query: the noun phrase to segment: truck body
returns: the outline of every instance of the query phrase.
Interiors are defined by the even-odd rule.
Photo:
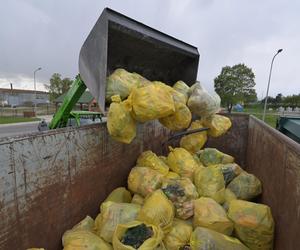
[[[65,128],[11,138],[6,138],[0,142],[0,249],[25,249],[31,247],[43,247],[48,250],[62,249],[61,238],[63,233],[77,223],[87,215],[94,217],[99,213],[99,205],[114,188],[127,185],[127,177],[131,168],[135,166],[136,159],[141,152],[150,149],[159,154],[166,154],[168,145],[163,144],[172,134],[156,121],[139,125],[136,138],[131,144],[127,145],[116,142],[108,134],[105,123],[89,125],[77,128]],[[236,160],[245,170],[256,175],[263,182],[263,193],[259,201],[270,206],[276,223],[275,249],[281,250],[298,249],[300,244],[300,145],[284,135],[252,116],[240,114],[230,115],[233,125],[227,134],[219,138],[210,139],[205,147],[215,147],[224,152],[234,156]],[[178,145],[178,141],[172,141],[172,146]]]

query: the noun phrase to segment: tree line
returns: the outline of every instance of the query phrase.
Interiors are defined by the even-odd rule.
[[[244,64],[238,64],[233,66],[227,66],[223,67],[220,74],[214,79],[214,83],[215,91],[220,95],[222,102],[223,106],[227,107],[227,108],[230,113],[234,104],[241,103],[246,104],[253,103],[260,104],[257,101],[257,96],[256,92],[254,88],[256,84],[255,81],[255,75],[252,70]],[[272,106],[276,108],[281,106],[294,108],[300,106],[300,93],[287,96],[284,96],[280,93],[274,97],[268,96],[268,105]],[[263,105],[265,98],[259,102]]]
[[[214,86],[216,93],[218,93],[221,98],[222,102],[222,106],[226,107],[230,113],[235,104],[240,103],[244,104],[255,103],[257,104],[257,94],[255,90],[255,75],[251,68],[248,67],[244,64],[240,63],[233,66],[226,66],[222,68],[221,72],[214,80]],[[69,78],[62,78],[59,73],[54,73],[50,79],[50,84],[44,85],[49,92],[51,101],[55,100],[58,97],[68,91],[71,85],[73,80]],[[285,106],[285,107],[289,106],[293,108],[300,106],[300,93],[292,95],[284,96],[280,93],[274,97],[268,97],[268,104],[272,105],[276,107]],[[260,102],[264,104],[264,99]]]
[[[276,97],[268,96],[268,104],[272,105],[273,107],[277,108],[281,106],[286,107],[290,107],[293,109],[297,107],[300,107],[300,93],[286,96],[284,96],[280,93],[275,96]],[[265,98],[261,100],[261,104],[265,102]]]

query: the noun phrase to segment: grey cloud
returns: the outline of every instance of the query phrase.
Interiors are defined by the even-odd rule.
[[[52,73],[58,72],[67,77],[74,77],[78,70],[78,55],[81,45],[101,13],[102,9],[107,6],[198,47],[201,57],[198,77],[208,89],[213,90],[213,80],[221,70],[223,66],[244,62],[253,69],[256,75],[257,91],[259,98],[265,90],[271,58],[278,48],[282,47],[284,51],[275,61],[270,93],[274,95],[281,92],[285,95],[300,92],[299,62],[300,54],[299,50],[300,36],[298,31],[300,3],[296,0],[286,1],[281,0],[249,1],[228,0],[224,1],[196,0],[187,0],[183,1],[169,0],[138,1],[134,0],[121,1],[117,0],[108,1],[90,0],[54,0],[50,1],[26,0],[9,0],[1,2],[3,11],[0,18],[0,87],[8,80],[21,82],[24,78],[30,84],[34,69],[40,66],[44,69],[38,73],[40,83],[39,87],[48,82]]]

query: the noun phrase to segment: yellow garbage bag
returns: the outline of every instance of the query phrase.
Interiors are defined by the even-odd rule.
[[[139,74],[135,72],[134,72],[132,73],[131,74],[133,81],[134,83],[135,81],[135,86],[137,85],[139,87],[144,87],[149,85],[153,83]]]
[[[197,154],[193,154],[193,157],[194,159],[197,163],[199,168],[203,168],[204,167]]]
[[[146,167],[148,167],[159,172],[163,175],[165,175],[169,172],[169,168],[167,164],[159,158],[156,154],[149,150],[144,152],[138,157],[137,162],[137,166]]]
[[[105,241],[95,234],[89,231],[81,229],[82,230],[69,230],[65,232],[62,238],[63,249],[66,250],[111,250],[113,249],[111,245],[105,242]]]
[[[167,157],[165,156],[158,156],[166,165],[167,163]]]
[[[236,177],[243,172],[243,170],[238,164],[234,163],[228,163],[226,164],[217,164],[217,165],[221,170],[223,174],[225,182],[225,185],[227,185]]]
[[[200,196],[199,195],[194,184],[193,183],[190,179],[185,177],[180,177],[182,178],[174,179],[169,179],[165,178],[163,181],[161,189],[170,200],[174,202],[177,201],[181,202],[192,199],[196,199]]]
[[[94,230],[94,226],[95,222],[94,221],[90,216],[86,216],[86,217],[73,227],[72,230],[77,230],[82,229],[93,232]]]
[[[268,249],[273,249],[274,227],[274,221],[269,207],[262,204],[258,204],[251,202],[239,200],[232,200],[229,206],[228,217],[233,221],[234,225],[234,231],[236,236],[247,246],[251,249],[263,250]]]
[[[97,229],[97,235],[104,239],[104,240],[108,242],[112,242],[112,240],[113,234],[118,224],[122,224],[135,220],[137,217],[141,208],[141,206],[136,204],[128,203],[120,203],[112,202],[108,201],[108,202],[103,203],[100,220],[100,224],[98,228]]]
[[[144,224],[152,229],[153,235],[149,238],[143,242],[143,244],[137,249],[142,250],[154,250],[158,248],[161,243],[163,238],[163,233],[160,227],[159,227],[155,225],[144,222],[138,221],[134,221],[124,224],[119,224],[116,229],[113,238],[113,246],[114,250],[136,250],[132,246],[123,244],[121,241],[122,241],[124,235],[128,229],[131,229],[136,227],[142,224]]]
[[[170,115],[159,119],[159,122],[167,128],[173,131],[176,131],[186,129],[190,125],[192,117],[192,115],[188,107],[184,104],[180,102],[175,102],[175,113],[174,113]]]
[[[169,147],[170,153],[169,153],[167,158],[168,164],[171,170],[178,174],[182,177],[186,177],[191,179],[192,181],[194,173],[195,169],[199,168],[199,167],[197,163],[193,157],[186,149],[182,148],[175,148]]]
[[[224,205],[222,205],[226,212],[227,210],[228,212],[230,202],[233,200],[237,200],[237,197],[235,195],[230,189],[226,188],[225,191],[225,196],[224,194],[225,200],[226,201],[222,204]]]
[[[191,236],[190,242],[191,250],[250,250],[245,246],[237,239],[203,227],[197,227],[193,232]]]
[[[137,126],[135,121],[131,115],[130,110],[131,110],[130,103],[126,101],[122,102],[121,101],[120,96],[117,95],[112,97],[112,101],[113,101],[110,106],[107,118],[107,126],[109,134],[117,141],[129,144],[136,136],[136,126]]]
[[[134,87],[135,88],[145,86],[149,84],[151,84],[152,83],[140,75],[136,73],[131,73],[125,70],[126,69],[117,69],[107,78],[106,93],[106,101],[110,103],[112,95],[120,95],[121,99],[124,99],[128,97]]]
[[[166,248],[166,249],[171,250],[176,250],[181,249],[185,246],[188,246],[190,242],[190,238],[193,230],[193,228],[190,224],[185,221],[181,220],[175,218],[171,229],[169,233],[164,237],[163,241]]]
[[[151,84],[151,85],[137,89],[133,89],[129,97],[130,102],[132,105],[132,112],[133,116],[136,120],[140,122],[144,122],[161,118],[173,114],[175,111],[175,107],[174,102],[172,96],[166,89],[159,85],[155,84]]]
[[[177,91],[181,93],[185,96],[186,100],[186,102],[187,102],[189,94],[188,96],[188,93],[190,88],[187,84],[182,81],[177,81],[173,86],[173,88]]]
[[[168,232],[171,228],[175,213],[174,208],[172,203],[167,197],[161,190],[156,190],[145,199],[144,204],[141,209],[138,216],[138,220],[151,224],[153,224],[162,228],[164,232]]]
[[[217,93],[215,93],[211,94],[207,92],[203,86],[201,86],[200,82],[198,82],[191,87],[192,91],[187,104],[190,109],[192,113],[202,118],[210,116],[216,113],[220,110],[220,104],[221,100]]]
[[[169,179],[165,178],[162,185],[161,189],[168,198],[170,200],[171,200],[175,208],[176,216],[177,217],[181,219],[187,219],[192,216],[193,216],[194,212],[193,202],[191,202],[192,200],[197,199],[199,195],[198,194],[196,188],[190,179],[186,178],[182,177],[184,178],[176,179]]]
[[[165,178],[172,179],[179,179],[180,177],[178,174],[172,171],[168,171],[170,172],[165,176]]]
[[[133,199],[132,197],[131,203],[136,204],[143,205],[144,201],[144,199],[141,195],[137,194],[134,194]]]
[[[225,184],[223,175],[220,169],[216,166],[209,166],[209,167],[198,169],[195,171],[194,182],[200,197],[202,196],[209,197],[213,199],[221,205],[224,201]]]
[[[103,202],[100,207],[100,211],[101,211],[101,207],[105,202],[110,201],[120,203],[130,203],[132,198],[131,193],[124,187],[119,187],[115,189],[114,189]]]
[[[214,165],[219,164],[223,164],[232,163],[234,162],[234,158],[233,157],[222,152],[214,148],[205,148],[200,154],[199,158],[202,163],[206,166]]]
[[[182,137],[180,141],[180,147],[184,148],[190,152],[190,153],[194,154],[200,150],[202,149],[202,148],[205,144],[207,140],[207,131],[201,131],[203,132],[199,132],[187,135]],[[188,129],[189,132],[191,130],[203,128],[202,124],[200,120],[195,120],[197,121],[192,122],[191,126]]]
[[[232,125],[231,120],[227,117],[221,115],[215,114],[213,115],[205,118],[201,120],[204,127],[208,127],[209,128],[208,133],[208,135],[214,137],[218,137],[223,135],[230,129]]]
[[[247,200],[251,200],[256,197],[260,194],[262,193],[262,185],[259,179],[252,174],[250,174],[244,171],[239,175],[231,181],[227,187],[229,189],[233,192],[238,199]]]
[[[153,81],[152,83],[157,85],[163,88],[171,94],[173,99],[175,103],[176,103],[180,102],[178,103],[186,104],[187,100],[184,94],[178,91],[162,82],[158,81]]]
[[[157,171],[147,167],[135,167],[131,169],[131,170],[128,177],[128,188],[131,192],[139,194],[145,197],[149,194],[156,190],[160,188],[162,183],[163,177],[163,175]]]
[[[94,223],[94,232],[98,232],[96,231],[100,228],[102,221],[102,217],[100,212],[96,217]]]
[[[202,197],[194,201],[194,213],[193,224],[194,228],[199,226],[202,227],[208,228],[215,231],[222,233],[222,234],[231,235],[233,230],[233,224],[228,218],[225,211],[222,206],[212,199],[206,197]]]

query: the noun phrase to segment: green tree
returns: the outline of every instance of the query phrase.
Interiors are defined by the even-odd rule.
[[[289,106],[293,108],[293,109],[300,106],[300,94],[296,95],[295,94],[293,95],[287,96],[285,97],[283,103],[284,101],[285,106]]]
[[[279,94],[277,94],[275,98],[276,100],[276,104],[281,104],[283,100],[283,96],[280,92]]]
[[[227,66],[223,67],[220,74],[214,79],[214,83],[215,91],[218,93],[222,100],[222,104],[226,106],[230,113],[233,105],[239,102],[247,102],[245,103],[253,102],[257,100],[257,96],[256,92],[254,88],[255,84],[255,76],[251,68],[248,67],[244,64],[238,64],[231,67]]]
[[[49,91],[51,101],[55,100],[56,98],[65,93],[68,91],[72,83],[72,80],[69,78],[64,78],[62,79],[60,74],[58,73],[54,73],[50,79],[50,84],[45,84],[45,88]]]

